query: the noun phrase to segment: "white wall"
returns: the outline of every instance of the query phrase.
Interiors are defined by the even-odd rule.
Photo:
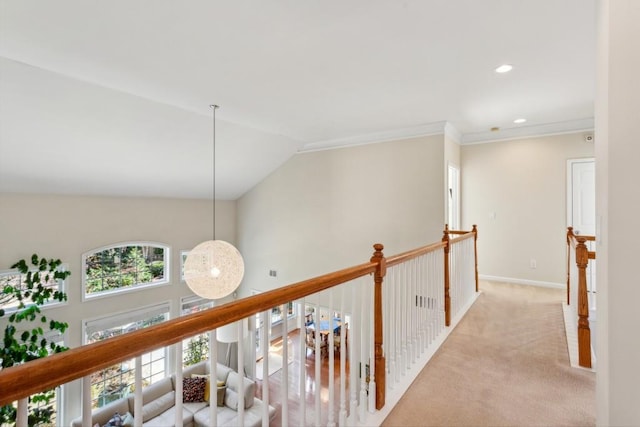
[[[465,229],[476,223],[479,229],[478,249],[479,255],[479,274],[518,280],[560,284],[566,282],[566,161],[571,158],[594,157],[594,144],[585,143],[582,133],[463,146],[461,150],[462,214],[462,225]],[[537,269],[530,268],[531,258],[536,259]]]
[[[597,248],[598,260],[598,300],[597,421],[598,425],[635,426],[640,425],[640,341],[639,337],[640,319],[637,314],[640,291],[638,280],[638,247],[636,234],[632,232],[637,225],[640,212],[640,193],[637,188],[640,172],[638,165],[640,149],[637,127],[640,120],[640,31],[640,3],[635,0],[603,1],[599,1],[598,66],[596,112],[596,145],[597,214],[599,224]]]
[[[47,309],[47,317],[69,323],[67,346],[74,347],[82,345],[82,320],[135,309],[158,302],[171,301],[172,317],[179,314],[181,296],[192,295],[186,284],[179,282],[180,250],[188,250],[202,241],[211,239],[213,232],[212,201],[201,200],[153,199],[28,195],[0,193],[0,269],[7,269],[19,259],[28,259],[34,253],[47,258],[59,258],[68,265],[72,274],[67,280],[68,303],[58,308]],[[83,253],[109,244],[136,240],[160,242],[170,246],[172,252],[170,285],[81,303],[81,257]],[[236,227],[236,202],[218,201],[216,205],[216,217],[217,238],[235,243]],[[68,396],[64,413],[71,418],[79,415],[80,395],[80,386],[76,381],[65,390]]]
[[[296,155],[238,201],[238,242],[247,266],[242,295],[248,295],[251,289],[265,290],[299,281],[342,268],[368,261],[373,252],[372,244],[379,242],[385,244],[385,254],[390,255],[441,239],[444,221],[444,144],[442,134],[398,141]],[[279,275],[275,278],[267,276],[270,269],[276,269]]]

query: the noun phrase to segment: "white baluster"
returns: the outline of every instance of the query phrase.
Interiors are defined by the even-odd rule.
[[[413,301],[412,289],[413,277],[412,260],[410,260],[405,263],[407,276],[406,287],[406,293],[405,310],[404,314],[406,318],[406,344],[407,356],[406,369],[410,370],[413,363],[413,335],[412,316],[411,318]]]
[[[418,269],[418,275],[417,290],[419,297],[417,308],[418,330],[418,357],[423,354],[425,347],[426,329],[425,306],[425,282],[426,278],[425,269],[425,264],[427,256],[426,254],[421,256],[417,259]]]
[[[316,300],[314,315],[315,362],[315,387],[316,385],[315,394],[315,425],[319,427],[321,423],[321,392],[320,394],[321,386],[321,345],[320,322],[321,317],[320,306]]]
[[[183,343],[181,339],[173,346],[174,360],[175,386],[175,418],[174,422],[176,427],[183,427],[183,391],[182,382],[183,378],[182,369],[182,361]],[[212,390],[211,386],[212,382],[210,380],[210,389]],[[212,395],[210,391],[210,396]]]
[[[360,362],[358,356],[358,345],[360,330],[360,325],[358,319],[358,307],[357,303],[358,299],[358,280],[355,280],[350,283],[350,288],[352,295],[350,307],[351,317],[351,333],[348,334],[348,343],[350,366],[350,403],[349,410],[348,425],[356,425],[357,421],[357,409],[358,405],[357,394],[357,381],[359,369],[358,368]]]
[[[396,296],[394,308],[396,314],[394,341],[395,339],[395,360],[396,382],[400,382],[400,377],[402,370],[402,296],[402,290],[403,282],[402,265],[399,265],[395,268],[397,269],[396,276],[397,279],[395,288],[395,294]]]
[[[18,403],[16,417],[16,427],[28,427],[28,398],[24,398],[19,400],[18,399]]]
[[[387,354],[389,358],[387,382],[389,389],[394,389],[396,380],[395,375],[396,370],[395,363],[395,339],[396,335],[395,330],[396,310],[395,306],[397,282],[396,278],[397,268],[394,267],[388,271],[389,282],[388,280],[386,286],[389,297],[389,313],[386,319],[387,319],[388,328],[387,329],[388,333],[385,338],[385,342],[387,342]]]
[[[362,315],[369,319],[370,330],[369,333],[369,344],[370,376],[368,396],[368,411],[373,414],[376,410],[376,383],[375,370],[376,366],[375,351],[375,302],[374,287],[372,283],[365,287],[366,297],[362,299],[369,301],[369,309]]]
[[[246,319],[242,319],[237,322],[238,334],[238,347],[237,351],[238,369],[238,373],[240,378],[238,392],[238,422],[240,426],[244,426],[244,419],[245,405],[244,392],[245,388],[244,379],[244,332]]]
[[[142,360],[140,355],[135,358],[135,376],[134,409],[134,427],[141,427],[143,422],[142,411],[143,406],[142,385]]]
[[[216,384],[216,391],[215,395],[217,400],[217,371],[218,351],[217,330],[215,329],[209,332],[209,357],[210,391],[210,400],[213,401],[213,384]],[[209,414],[210,426],[215,427],[217,426],[217,404],[209,404]]]
[[[262,351],[262,395],[264,401],[262,419],[262,427],[269,427],[269,378],[268,373],[269,369],[268,365],[269,343],[269,311],[265,311],[261,313],[262,319],[261,335]]]
[[[300,307],[299,312],[300,313],[299,320],[300,327],[299,331],[299,349],[300,353],[299,374],[299,387],[300,403],[299,407],[300,411],[300,426],[306,426],[306,392],[305,388],[306,382],[306,358],[307,354],[306,343],[306,306],[305,299],[301,299],[299,307]],[[267,427],[264,423],[262,427]]]
[[[329,333],[327,339],[327,347],[329,354],[329,385],[328,420],[327,427],[335,427],[335,413],[334,404],[335,400],[334,385],[334,375],[335,371],[334,362],[334,321],[333,290],[332,288],[328,290],[329,296],[329,307],[330,309],[328,318],[329,324]]]
[[[289,390],[288,377],[288,310],[288,304],[284,304],[281,308],[283,314],[282,319],[282,365],[283,363],[282,374],[282,423],[282,427],[288,427],[288,394]]]
[[[438,270],[440,274],[438,282],[438,290],[437,290],[439,298],[439,333],[445,329],[445,323],[444,300],[444,289],[443,285],[444,281],[444,253],[442,253],[440,261],[441,266]]]
[[[418,340],[419,327],[418,324],[418,308],[417,304],[418,288],[418,259],[412,259],[413,280],[411,286],[412,291],[411,298],[411,307],[412,331],[412,364],[416,364],[416,359],[419,355]]]
[[[92,410],[91,387],[91,376],[86,376],[82,378],[82,426],[93,426],[92,417]]]
[[[408,278],[406,263],[401,264],[402,272],[402,279],[400,287],[401,294],[400,307],[400,325],[401,345],[400,368],[401,374],[402,376],[406,375],[406,370],[408,369],[407,358],[407,337],[406,314],[406,308],[407,310],[406,301],[407,293],[406,289]]]
[[[360,296],[359,300],[361,303],[359,310],[360,314],[360,319],[362,320],[360,329],[361,333],[358,341],[360,342],[361,376],[361,384],[359,400],[359,419],[361,423],[365,423],[365,419],[367,403],[367,393],[366,370],[366,365],[370,362],[366,359],[368,355],[366,346],[369,335],[367,334],[368,328],[366,324],[370,318],[367,314],[367,301],[365,289],[368,283],[364,281],[360,281]]]
[[[347,418],[346,403],[346,384],[347,380],[346,375],[346,341],[348,334],[348,326],[345,322],[345,304],[344,304],[346,292],[347,284],[343,284],[340,288],[340,318],[342,323],[340,341],[340,396],[339,423],[340,426],[345,426]]]

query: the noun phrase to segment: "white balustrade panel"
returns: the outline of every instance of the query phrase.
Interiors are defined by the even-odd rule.
[[[461,310],[474,298],[475,290],[475,259],[474,238],[465,238],[467,239],[456,241],[451,243],[449,258],[450,264],[450,282],[451,316],[452,319],[459,315]]]
[[[401,264],[389,267],[383,286],[383,348],[387,364],[386,388],[393,389],[417,360],[444,330],[444,259],[443,250],[431,252]]]

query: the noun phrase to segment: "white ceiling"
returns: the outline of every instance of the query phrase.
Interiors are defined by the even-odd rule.
[[[0,191],[171,197],[212,197],[212,103],[217,103],[216,188],[218,198],[237,199],[297,152],[443,131],[445,121],[449,132],[465,143],[588,129],[592,128],[595,70],[595,0],[327,0],[323,1],[121,0],[0,0]],[[513,71],[502,76],[492,70],[503,62],[513,64]],[[512,124],[520,116],[529,119],[524,125]],[[488,131],[498,125],[500,132]]]

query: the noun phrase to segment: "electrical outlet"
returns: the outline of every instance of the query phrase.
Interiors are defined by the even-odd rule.
[[[534,258],[530,259],[530,268],[532,269],[536,269],[537,267],[537,263],[536,259],[532,259]]]

